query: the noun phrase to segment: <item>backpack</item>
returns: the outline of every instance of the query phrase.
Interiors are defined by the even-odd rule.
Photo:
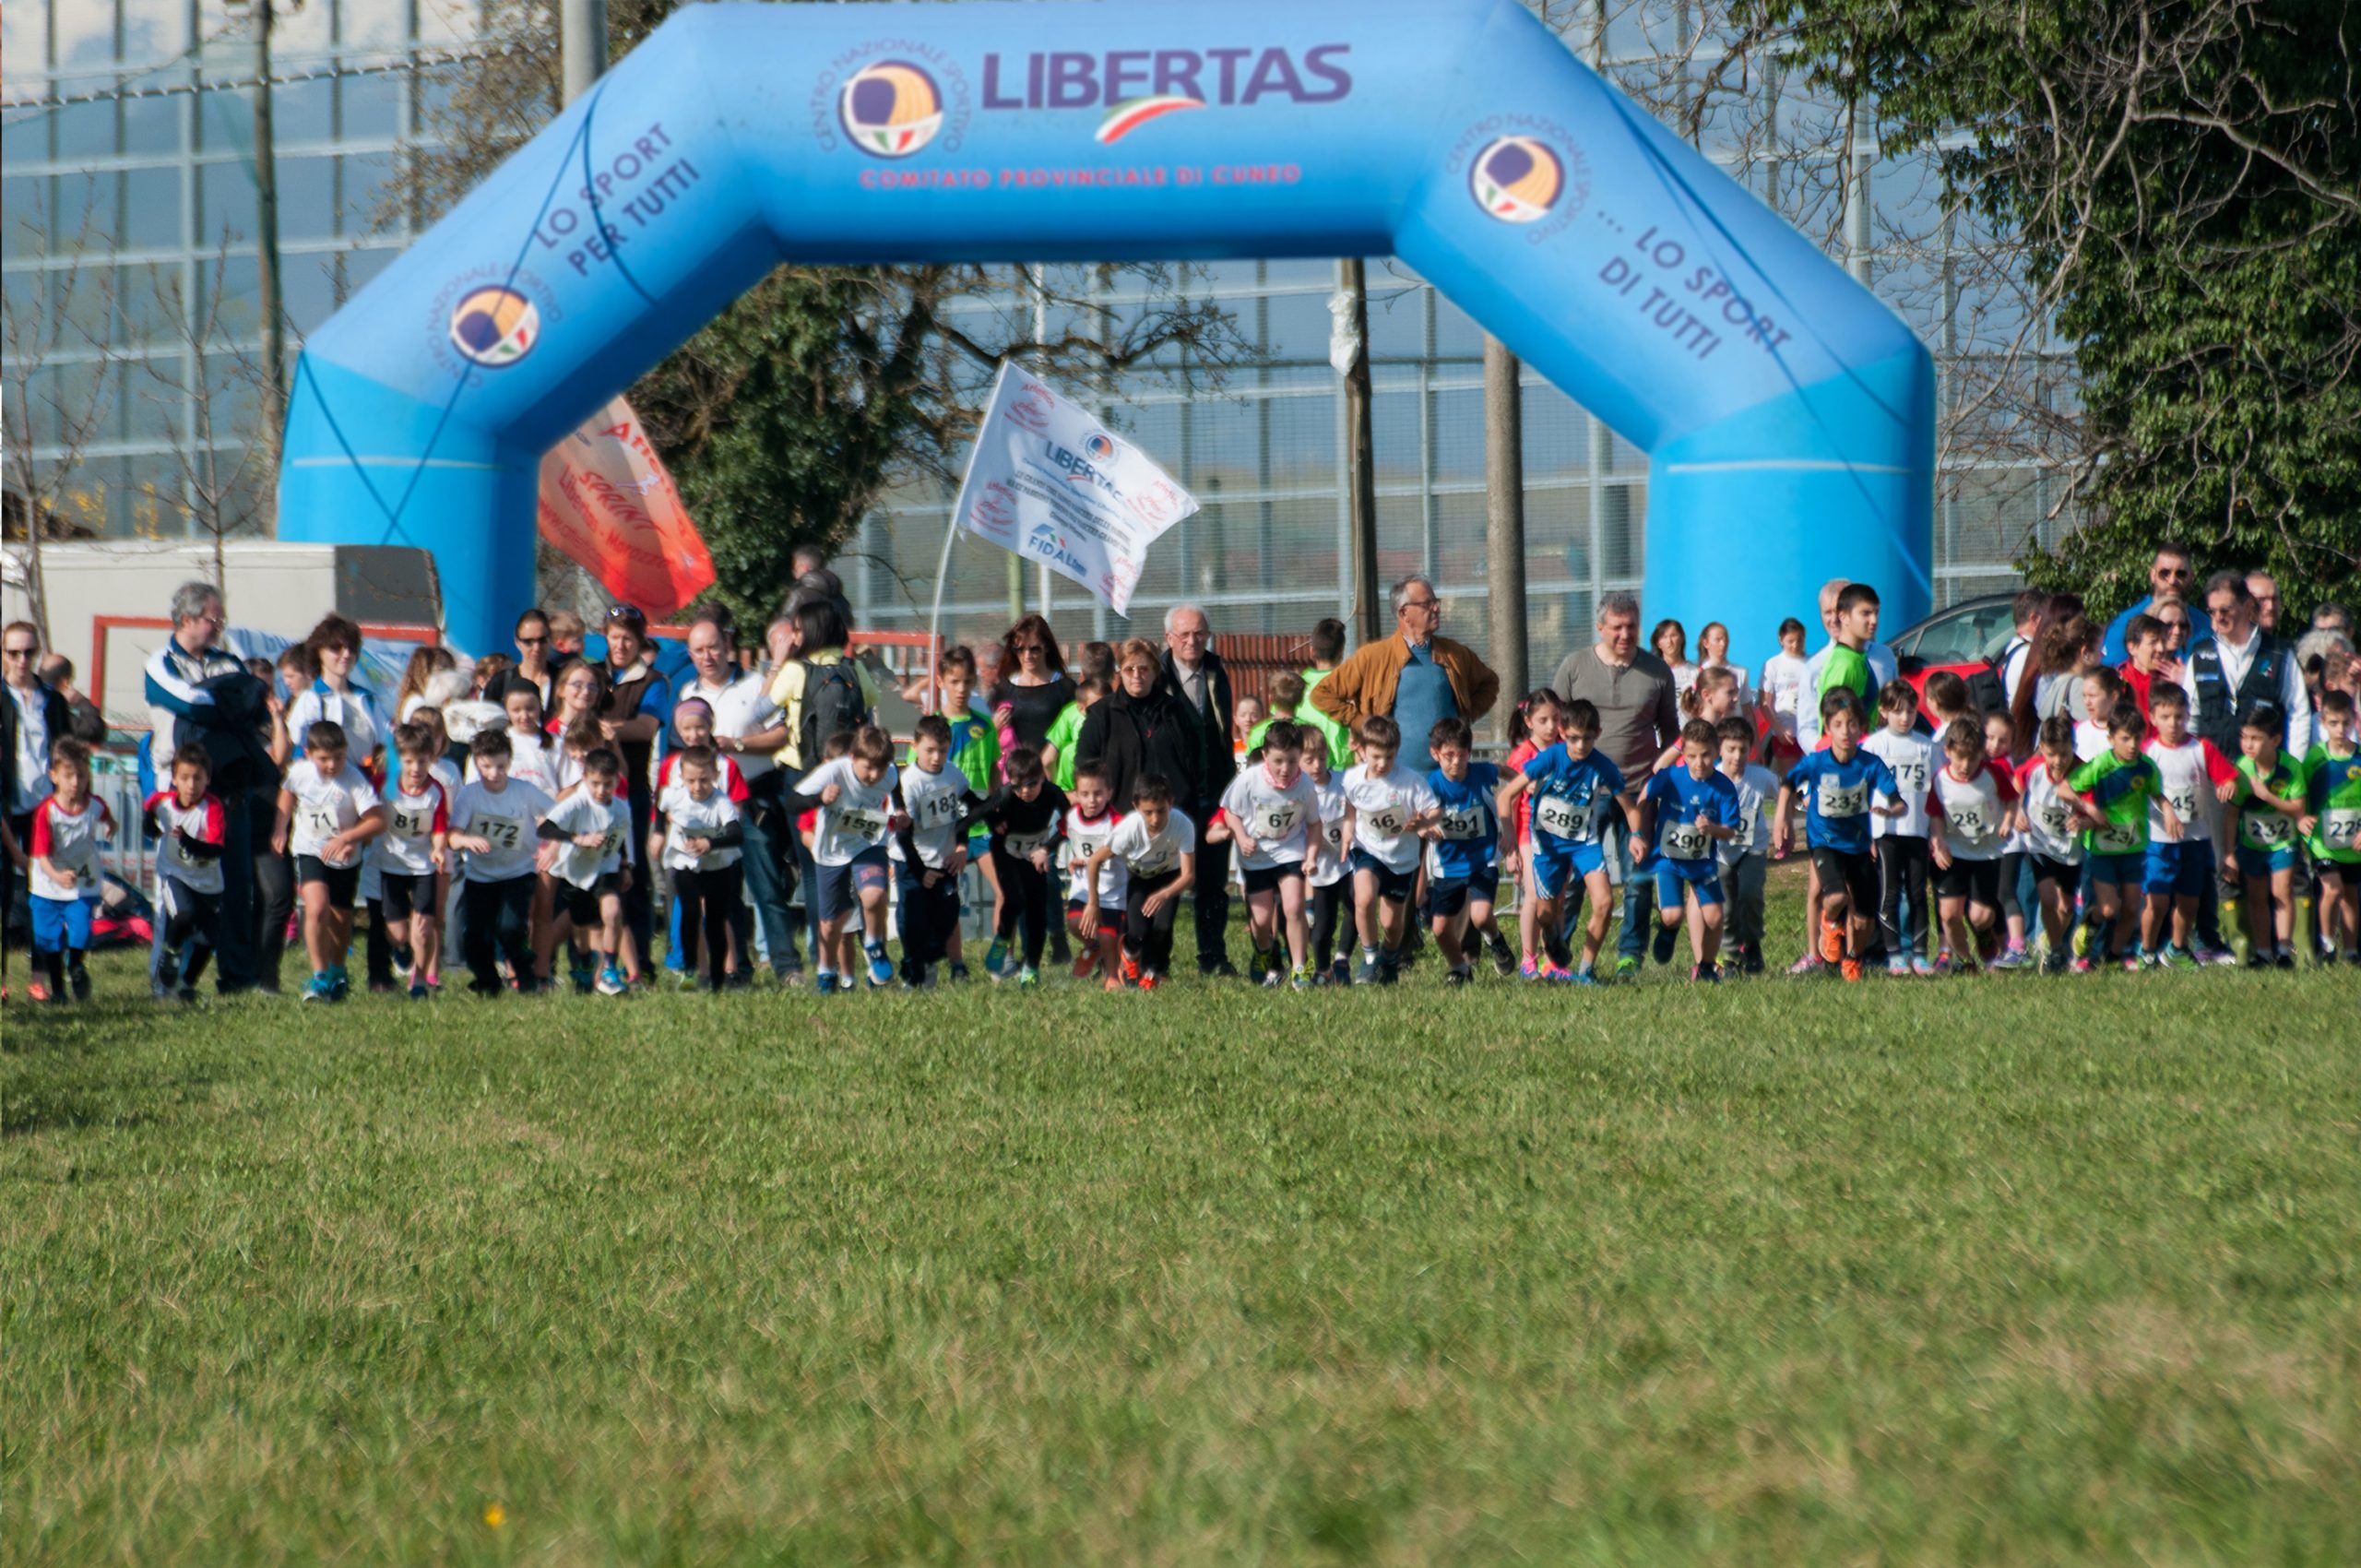
[[[805,675],[797,745],[805,768],[816,766],[829,737],[859,729],[869,719],[857,671],[848,659],[828,664],[816,664],[804,659]]]
[[[279,779],[280,770],[271,756],[262,732],[268,720],[267,689],[259,679],[241,668],[225,671],[197,683],[197,689],[210,695],[213,701],[176,719],[172,738],[175,745],[195,742],[205,747],[211,761],[211,790],[226,802]]]

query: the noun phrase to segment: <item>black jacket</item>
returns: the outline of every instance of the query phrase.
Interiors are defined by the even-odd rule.
[[[1121,686],[1088,710],[1076,742],[1076,766],[1096,763],[1106,769],[1114,808],[1130,810],[1135,783],[1144,773],[1162,773],[1171,783],[1175,802],[1192,814],[1204,790],[1199,730],[1183,699],[1169,679],[1160,679],[1146,697],[1134,699]]]
[[[0,810],[15,800],[19,781],[17,776],[18,733],[20,722],[19,709],[13,695],[0,695]],[[51,744],[72,734],[69,707],[54,688],[35,681]]]
[[[1163,658],[1163,682],[1192,720],[1197,733],[1198,765],[1194,773],[1200,784],[1194,795],[1176,792],[1176,800],[1193,814],[1217,801],[1238,771],[1232,739],[1234,725],[1234,704],[1232,689],[1222,657],[1209,648],[1202,663],[1214,712],[1210,725],[1189,702],[1170,650]]]

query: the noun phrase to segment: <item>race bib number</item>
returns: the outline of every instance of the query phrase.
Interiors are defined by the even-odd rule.
[[[485,819],[477,825],[478,833],[497,851],[513,851],[517,848],[522,838],[521,825],[516,821],[505,819]]]
[[[1664,852],[1673,859],[1692,861],[1705,858],[1712,840],[1705,831],[1692,823],[1675,822],[1668,825],[1663,833],[1662,843]]]
[[[1534,806],[1534,822],[1536,827],[1556,837],[1570,839],[1586,839],[1590,834],[1595,810],[1589,802],[1579,802],[1561,795],[1544,795]]]
[[[1981,810],[1974,807],[1953,808],[1947,815],[1953,835],[1964,841],[1980,844],[1990,837],[1994,830],[1994,826],[1987,821]]]
[[[1344,820],[1340,817],[1323,822],[1321,826],[1322,839],[1331,851],[1341,853],[1344,841]]]
[[[1170,844],[1159,841],[1151,844],[1130,862],[1129,869],[1134,874],[1146,879],[1160,876],[1177,869],[1178,855]]]
[[[2094,831],[2090,847],[2094,853],[2112,855],[2131,853],[2143,848],[2142,837],[2136,826],[2111,823]]]
[[[421,810],[407,810],[398,806],[394,809],[392,819],[393,830],[396,836],[408,838],[424,837],[430,833],[432,817],[430,813]]]
[[[1454,840],[1475,839],[1482,837],[1487,824],[1486,814],[1480,807],[1472,807],[1461,812],[1446,812],[1441,820],[1441,828],[1444,837]]]
[[[2322,842],[2331,849],[2350,850],[2361,845],[2361,807],[2336,807],[2329,810],[2320,819],[2319,832]]]
[[[2064,838],[2069,836],[2074,821],[2074,814],[2070,807],[2060,804],[2051,804],[2040,808],[2038,814],[2038,820],[2044,831],[2054,838]]]
[[[1050,836],[1047,830],[1031,834],[1007,836],[1003,842],[1004,851],[1011,856],[1022,859],[1029,856],[1047,843]]]
[[[1292,835],[1298,826],[1301,813],[1299,805],[1291,802],[1266,808],[1256,815],[1252,828],[1253,837],[1260,841],[1268,842],[1282,840]]]
[[[1909,762],[1891,766],[1891,770],[1895,774],[1902,799],[1905,801],[1923,798],[1928,784],[1928,768],[1924,765]]]
[[[872,844],[882,841],[885,832],[886,819],[883,813],[857,810],[840,810],[836,815],[836,826],[839,835]]]
[[[2241,826],[2245,842],[2251,848],[2272,849],[2290,842],[2294,833],[2294,820],[2278,811],[2248,811],[2241,815]]]
[[[2167,790],[2165,799],[2177,817],[2185,824],[2197,820],[2198,802],[2194,790],[2175,792]]]
[[[1868,782],[1850,786],[1824,785],[1820,793],[1820,814],[1824,818],[1846,818],[1863,815],[1868,812],[1869,790]]]
[[[961,802],[946,790],[921,796],[912,810],[915,827],[923,830],[941,828],[955,820],[959,814]]]
[[[1407,826],[1407,816],[1396,807],[1388,806],[1362,814],[1370,831],[1382,836],[1397,836]]]
[[[334,811],[317,807],[305,807],[301,819],[304,837],[314,841],[323,841],[335,836],[338,830],[338,815]]]

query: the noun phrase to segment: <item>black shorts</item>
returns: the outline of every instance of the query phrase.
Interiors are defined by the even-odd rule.
[[[1939,898],[1961,898],[1989,908],[1999,908],[2001,865],[1999,859],[1984,860],[1954,859],[1949,868],[1936,868],[1934,874],[1935,892]]]
[[[614,871],[601,873],[586,888],[560,880],[557,885],[563,902],[564,912],[578,927],[599,925],[602,921],[601,902],[603,896],[610,894],[622,897],[623,890],[622,872]]]
[[[2055,859],[2036,853],[2029,854],[2036,886],[2046,884],[2060,884],[2079,891],[2083,869],[2079,862]]]
[[[440,912],[435,895],[437,873],[381,873],[381,905],[386,920],[392,921],[407,921],[415,911],[434,919]]]
[[[1377,896],[1383,900],[1400,902],[1408,899],[1413,890],[1416,877],[1416,867],[1396,870],[1356,846],[1349,853],[1349,863],[1358,897],[1358,874],[1366,871],[1375,877]]]
[[[1874,916],[1880,906],[1880,874],[1873,855],[1866,851],[1855,853],[1823,846],[1811,849],[1811,858],[1822,897],[1841,888],[1849,897],[1854,914],[1865,918]]]
[[[1302,882],[1301,863],[1298,861],[1265,868],[1240,867],[1240,872],[1244,891],[1249,895],[1275,891],[1282,881],[1291,878]]]
[[[1497,870],[1489,864],[1478,868],[1471,878],[1430,879],[1428,893],[1429,906],[1428,912],[1430,919],[1453,919],[1463,912],[1472,900],[1491,904],[1496,900],[1499,880]]]
[[[354,907],[361,873],[360,864],[340,868],[330,866],[315,856],[305,854],[294,856],[298,886],[318,883],[326,887],[329,905],[332,909],[349,911]]]

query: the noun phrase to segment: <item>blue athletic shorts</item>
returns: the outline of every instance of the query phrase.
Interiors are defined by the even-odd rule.
[[[1552,900],[1561,896],[1571,884],[1585,878],[1591,872],[1603,870],[1605,862],[1602,844],[1596,841],[1575,841],[1536,831],[1530,838],[1529,849],[1538,897]]]
[[[2266,877],[2276,872],[2293,868],[2296,862],[2296,848],[2292,843],[2280,845],[2268,849],[2259,849],[2241,844],[2236,847],[2236,861],[2242,875],[2253,877]]]
[[[30,901],[33,948],[36,952],[87,951],[89,945],[97,901],[96,897],[59,899],[33,897]]]
[[[2146,852],[2142,885],[2144,892],[2151,895],[2201,897],[2215,870],[2211,839],[2186,839],[2176,842],[2152,840]]]
[[[1654,866],[1659,907],[1667,909],[1679,909],[1682,903],[1684,887],[1694,894],[1701,907],[1721,904],[1724,900],[1717,861],[1684,861],[1660,856]]]
[[[2087,880],[2094,885],[2114,885],[2137,886],[2142,883],[2148,861],[2144,850],[2119,854],[2090,854],[2085,861]]]
[[[882,846],[864,849],[845,865],[816,865],[813,897],[817,918],[824,921],[850,914],[858,908],[861,892],[871,888],[885,889],[891,873],[888,853]]]

